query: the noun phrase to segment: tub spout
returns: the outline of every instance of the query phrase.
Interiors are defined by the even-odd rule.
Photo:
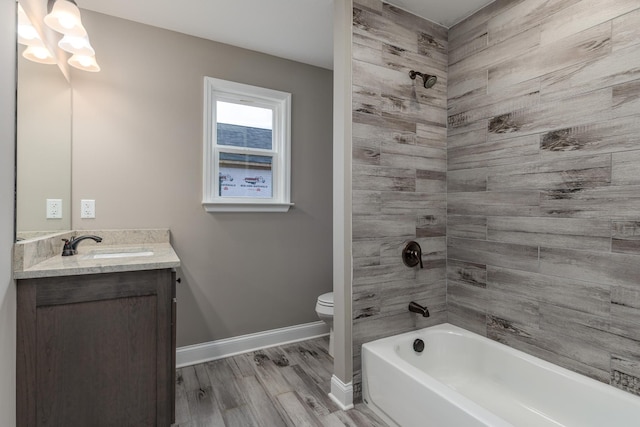
[[[429,317],[430,315],[428,308],[417,303],[412,301],[411,303],[410,301],[408,308],[410,312],[421,314],[424,317]]]

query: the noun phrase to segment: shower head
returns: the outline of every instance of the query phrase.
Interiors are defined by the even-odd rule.
[[[437,77],[435,75],[423,74],[423,73],[412,70],[409,73],[410,78],[413,80],[417,77],[415,76],[421,76],[423,80],[423,86],[428,89],[429,88],[433,87],[437,81]]]
[[[433,75],[423,75],[424,87],[426,88],[430,88],[434,86],[437,81],[437,77]]]

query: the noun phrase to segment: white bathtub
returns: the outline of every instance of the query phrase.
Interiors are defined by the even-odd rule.
[[[471,427],[480,426],[503,427],[555,426],[580,427],[640,427],[640,398],[600,382],[575,373],[450,324],[443,324],[363,344],[362,352],[363,399],[368,406],[391,426],[412,427]],[[422,353],[413,351],[413,341],[419,338],[424,341],[425,347]]]

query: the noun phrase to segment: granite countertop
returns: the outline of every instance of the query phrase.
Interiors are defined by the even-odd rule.
[[[167,239],[148,238],[148,232],[144,239],[136,239],[130,244],[119,244],[113,239],[104,239],[100,245],[85,240],[78,245],[78,254],[71,256],[61,256],[61,250],[49,254],[50,256],[39,256],[34,263],[21,262],[14,265],[14,279],[21,279],[52,277],[119,272],[171,268],[180,267],[180,261],[168,240],[168,229],[166,233]],[[109,234],[99,232],[95,234]]]

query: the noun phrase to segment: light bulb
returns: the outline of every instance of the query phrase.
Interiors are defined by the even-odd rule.
[[[28,44],[30,41],[39,39],[39,35],[34,27],[30,25],[18,25],[18,33],[20,40],[22,44]],[[23,39],[26,42],[22,43]]]
[[[70,43],[72,47],[77,49],[82,47],[82,46],[86,44],[83,41],[84,39],[76,37],[72,37],[70,41]]]
[[[72,15],[65,13],[59,15],[58,17],[58,21],[62,27],[63,27],[68,30],[72,29],[76,24],[76,20]]]
[[[34,56],[38,57],[37,58],[42,60],[47,58],[50,57],[49,51],[44,48],[34,47],[33,52],[34,52]]]

